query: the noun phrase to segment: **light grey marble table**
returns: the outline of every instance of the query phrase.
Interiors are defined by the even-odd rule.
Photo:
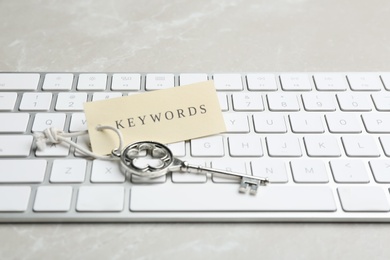
[[[248,1],[241,0],[135,1],[81,0],[61,1],[1,0],[0,5],[0,71],[74,71],[97,72],[263,72],[328,71],[390,71],[390,2],[385,0],[355,1],[286,0]],[[216,223],[200,224],[113,224],[0,224],[0,259],[209,259],[215,258],[230,259],[368,259],[387,259],[390,252],[390,224],[311,224],[307,223],[281,224]]]

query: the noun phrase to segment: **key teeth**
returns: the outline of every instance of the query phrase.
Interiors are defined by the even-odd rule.
[[[259,182],[254,182],[250,179],[246,178],[242,178],[239,190],[239,192],[244,193],[246,193],[249,186],[250,190],[249,193],[252,195],[256,195],[257,193],[258,188],[261,183]]]

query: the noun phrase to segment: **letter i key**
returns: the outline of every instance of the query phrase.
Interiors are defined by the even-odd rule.
[[[111,153],[116,157],[120,157],[122,169],[126,174],[130,173],[145,179],[156,178],[162,176],[170,172],[209,173],[215,173],[239,177],[241,178],[241,183],[238,191],[245,193],[250,188],[250,194],[255,195],[259,186],[265,186],[269,182],[267,178],[264,178],[248,175],[198,166],[192,165],[187,162],[175,158],[169,148],[162,144],[156,142],[146,141],[142,141],[131,144],[124,148],[121,152],[115,150]]]

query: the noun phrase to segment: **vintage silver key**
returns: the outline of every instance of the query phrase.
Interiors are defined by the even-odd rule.
[[[198,166],[189,164],[188,162],[175,158],[168,147],[160,143],[149,141],[143,141],[131,144],[126,147],[120,152],[114,150],[112,154],[117,157],[120,157],[122,170],[127,174],[133,174],[142,178],[156,178],[164,175],[170,172],[185,172],[201,174],[202,173],[215,173],[239,177],[241,178],[241,183],[238,191],[245,193],[250,188],[250,194],[255,195],[259,186],[264,186],[269,182],[267,178],[264,178],[237,173]]]

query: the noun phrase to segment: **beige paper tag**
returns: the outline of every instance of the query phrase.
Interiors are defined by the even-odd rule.
[[[111,131],[96,131],[96,125],[105,125],[112,126],[120,130],[124,138],[124,145],[139,141],[155,141],[163,143],[171,143],[215,134],[227,131],[226,130],[217,95],[212,81],[205,82],[150,92],[132,95],[123,97],[85,103],[84,107],[90,139],[93,152],[100,154],[109,154],[114,148],[118,147],[119,140],[116,134]]]

